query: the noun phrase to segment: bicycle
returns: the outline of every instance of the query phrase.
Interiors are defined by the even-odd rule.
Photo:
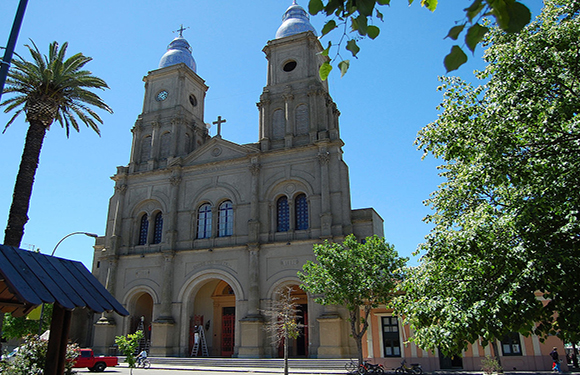
[[[345,370],[346,370],[348,374],[357,374],[361,373],[359,371],[360,367],[362,367],[358,362],[358,360],[350,359],[350,361],[345,364]]]
[[[151,363],[149,359],[145,358],[144,359],[137,363],[136,366],[137,368],[141,368],[148,369],[151,367]]]
[[[379,364],[374,364],[364,361],[360,365],[357,360],[352,359],[345,364],[345,369],[348,374],[357,374],[361,375],[374,374],[380,375],[385,373],[383,365]]]
[[[407,366],[406,364],[406,360],[401,361],[401,366],[397,367],[395,370],[395,374],[412,374],[419,375],[423,373],[423,371],[420,364],[411,364],[411,367]]]

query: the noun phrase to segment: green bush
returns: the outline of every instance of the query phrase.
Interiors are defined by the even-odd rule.
[[[485,374],[489,375],[495,373],[499,373],[504,372],[502,368],[499,364],[496,359],[490,356],[486,356],[481,362],[481,369],[484,373]]]
[[[42,375],[44,371],[48,346],[48,341],[40,339],[38,335],[30,335],[25,337],[24,344],[21,345],[17,353],[10,362],[4,362],[0,363],[0,373],[4,375]],[[72,371],[73,361],[78,355],[78,345],[70,343],[67,347],[65,370],[65,375],[71,375],[75,373]]]

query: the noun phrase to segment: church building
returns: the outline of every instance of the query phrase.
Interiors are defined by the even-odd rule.
[[[109,204],[105,235],[96,241],[92,272],[131,314],[126,318],[104,314],[94,320],[92,345],[97,353],[107,353],[117,337],[143,328],[151,356],[193,356],[274,358],[282,356],[281,348],[272,344],[266,329],[266,311],[280,292],[290,287],[299,305],[302,334],[290,342],[291,357],[318,358],[356,358],[357,348],[351,336],[347,310],[339,306],[323,306],[314,302],[314,297],[301,289],[297,274],[307,260],[315,260],[312,246],[327,240],[339,242],[352,232],[359,240],[375,234],[383,237],[383,219],[371,208],[352,210],[347,166],[344,161],[339,123],[340,113],[329,92],[328,82],[319,79],[319,67],[327,59],[305,10],[294,2],[286,11],[275,38],[266,43],[267,81],[257,103],[259,112],[259,138],[256,143],[238,144],[221,137],[221,126],[226,119],[216,118],[217,134],[210,137],[204,117],[204,104],[208,87],[198,72],[190,45],[180,32],[161,59],[158,68],[146,74],[143,108],[134,125],[129,165],[116,168],[114,193]],[[460,357],[448,358],[422,350],[407,339],[414,333],[381,305],[372,312],[363,346],[365,357],[390,369],[398,366],[403,359],[410,363],[420,363],[426,371],[445,369],[479,370],[490,349],[475,341]],[[557,345],[563,355],[562,343],[555,335],[542,342],[535,336],[525,337],[517,333],[498,341],[504,369],[545,370],[551,367],[550,349]]]
[[[290,286],[300,306],[301,336],[291,342],[291,355],[296,357],[336,358],[353,356],[357,348],[351,338],[347,311],[341,307],[316,305],[312,296],[300,289],[297,274],[307,260],[314,260],[313,245],[328,240],[340,242],[351,232],[361,239],[374,234],[383,236],[383,219],[371,208],[352,210],[351,205],[348,168],[343,159],[339,122],[340,113],[329,92],[328,82],[319,78],[319,67],[328,58],[319,54],[323,49],[304,9],[294,2],[285,13],[275,39],[268,41],[263,50],[267,60],[267,81],[259,98],[259,138],[256,143],[238,144],[221,138],[221,126],[225,120],[220,117],[216,120],[217,135],[210,137],[204,117],[204,102],[208,88],[196,66],[191,47],[181,33],[170,43],[157,68],[146,75],[143,108],[134,125],[129,165],[116,168],[114,193],[109,204],[105,236],[97,239],[92,272],[132,314],[125,319],[103,314],[94,325],[93,346],[97,352],[107,352],[116,336],[134,332],[142,325],[146,334],[152,356],[180,356],[203,355],[230,357],[278,357],[280,353],[266,333],[264,312],[279,291]]]

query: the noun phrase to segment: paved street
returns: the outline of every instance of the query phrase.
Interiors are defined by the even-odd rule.
[[[189,369],[178,366],[162,365],[164,368],[156,368],[154,363],[150,369],[133,369],[133,375],[166,375],[174,373],[183,374],[198,374],[233,375],[257,374],[262,375],[278,375],[283,374],[283,368],[277,369],[255,369],[241,369],[213,368],[205,368]],[[120,365],[113,368],[108,368],[100,374],[107,374],[130,375],[130,370],[125,362],[120,364]],[[312,374],[312,372],[303,369],[294,371],[290,369],[290,374]],[[80,374],[88,373],[95,374],[87,369],[74,369]],[[336,374],[336,372],[328,372],[328,374]],[[321,374],[321,371],[316,371],[316,374]]]

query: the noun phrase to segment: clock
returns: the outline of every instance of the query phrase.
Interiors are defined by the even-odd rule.
[[[161,90],[156,96],[156,100],[159,101],[164,101],[168,96],[168,92],[165,90]]]

